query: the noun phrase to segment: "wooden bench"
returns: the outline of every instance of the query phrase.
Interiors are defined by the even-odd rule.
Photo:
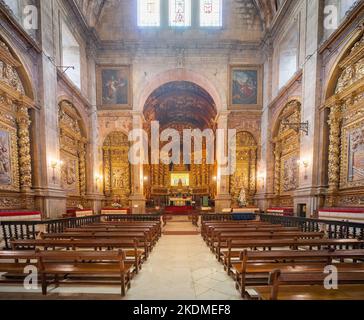
[[[316,272],[304,272],[282,271],[278,269],[273,271],[270,275],[268,286],[260,288],[254,288],[260,299],[265,300],[350,300],[364,300],[364,271],[338,271],[338,289],[331,289],[331,290],[324,288],[324,281],[328,274],[323,272],[323,270]]]
[[[145,250],[139,250],[139,244],[137,239],[99,239],[95,240],[93,239],[79,240],[71,239],[67,240],[63,239],[38,239],[36,240],[11,240],[11,246],[14,251],[19,249],[23,250],[27,248],[34,249],[40,248],[47,250],[50,248],[54,250],[59,249],[75,250],[80,249],[89,249],[100,250],[104,249],[109,250],[113,250],[114,248],[123,249],[126,257],[126,262],[132,262],[135,266],[135,273],[138,273],[141,268],[141,264],[145,258]]]
[[[126,233],[116,232],[67,232],[65,233],[41,233],[40,238],[45,240],[54,239],[67,239],[82,240],[80,239],[88,240],[93,239],[98,241],[111,239],[118,240],[125,239],[123,240],[132,239],[137,239],[139,246],[143,246],[145,253],[145,258],[148,258],[149,254],[152,250],[152,242],[148,238],[146,234],[139,232],[135,233],[135,232]]]
[[[276,232],[272,231],[270,232],[259,232],[237,233],[229,233],[231,232],[217,233],[212,239],[210,245],[211,250],[218,255],[222,246],[227,246],[227,241],[232,240],[252,240],[256,239],[256,240],[279,239],[321,239],[324,237],[324,233],[320,232],[302,232],[280,231]]]
[[[201,234],[204,239],[209,227],[233,228],[238,228],[249,227],[253,228],[254,227],[267,226],[265,227],[274,226],[276,225],[266,222],[258,222],[260,221],[253,222],[241,221],[238,221],[234,222],[203,222],[201,225]],[[281,225],[277,225],[281,227],[283,226]]]
[[[254,232],[273,232],[271,231],[280,232],[278,231],[297,232],[301,230],[299,228],[291,227],[268,227],[262,226],[264,227],[255,227],[249,228],[251,227],[239,228],[228,228],[210,227],[206,234],[205,240],[208,245],[215,234],[225,232],[233,233]]]
[[[113,234],[118,233],[122,234],[129,233],[142,233],[146,234],[148,239],[149,239],[153,247],[157,242],[159,237],[155,230],[150,230],[152,229],[143,227],[136,228],[120,227],[122,228],[116,227],[101,227],[93,228],[89,227],[86,227],[82,228],[66,228],[63,233],[70,233],[74,232],[83,233],[83,232],[90,233],[109,233]]]
[[[225,268],[229,271],[231,267],[231,262],[233,258],[240,258],[240,253],[242,249],[251,248],[255,249],[259,248],[271,250],[273,248],[289,248],[294,250],[302,247],[310,249],[317,248],[318,251],[324,247],[335,249],[344,247],[354,249],[361,249],[364,244],[364,240],[352,239],[278,239],[254,240],[239,240],[229,239],[226,244],[222,244],[218,253],[217,254],[217,258],[224,263]],[[227,250],[220,250],[225,247],[227,247]]]
[[[333,264],[334,259],[341,261],[341,263],[334,263],[339,270],[357,270],[364,271],[364,263],[355,262],[364,258],[364,250],[339,250],[307,251],[291,250],[263,252],[249,251],[245,250],[241,252],[242,258],[241,262],[232,264],[232,269],[236,283],[236,287],[244,298],[247,280],[247,276],[250,276],[250,281],[266,281],[270,272],[275,269],[279,268],[285,271],[299,271],[306,272],[323,270],[328,265]],[[353,263],[343,262],[349,258]]]
[[[95,252],[77,251],[45,251],[37,253],[38,263],[38,269],[41,276],[42,288],[42,294],[46,296],[48,283],[47,280],[47,275],[54,275],[56,285],[59,285],[59,276],[66,276],[73,275],[78,276],[82,275],[91,276],[98,276],[103,277],[114,276],[118,277],[121,285],[121,295],[125,297],[126,290],[130,288],[131,272],[133,265],[134,264],[125,262],[125,253],[121,250],[117,251],[99,251]]]
[[[26,275],[24,271],[25,267],[32,265],[33,266],[37,266],[36,254],[34,250],[33,251],[25,250],[20,251],[0,251],[0,273],[4,273],[13,275],[22,276],[22,277]],[[7,262],[3,262],[4,259]],[[25,261],[19,261],[23,259]]]

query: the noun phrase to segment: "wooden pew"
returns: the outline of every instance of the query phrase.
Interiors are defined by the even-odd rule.
[[[159,235],[159,238],[162,234],[162,225],[160,221],[152,221],[148,222],[140,221],[133,221],[135,222],[129,221],[107,221],[105,222],[99,222],[91,224],[89,225],[92,226],[96,226],[94,227],[100,226],[104,226],[111,227],[116,226],[114,227],[126,226],[130,226],[135,227],[140,226],[149,227],[155,227]]]
[[[237,221],[235,222],[203,222],[201,225],[201,234],[203,238],[204,238],[206,234],[209,227],[216,227],[227,228],[234,227],[238,228],[247,227],[256,227],[267,226],[265,227],[273,226],[277,226],[284,227],[281,225],[276,225],[266,222],[254,221],[256,222],[242,221]]]
[[[110,230],[114,228],[117,229],[143,229],[150,230],[154,233],[156,233],[159,237],[161,229],[160,224],[146,224],[138,223],[140,224],[118,223],[119,224],[111,223],[96,223],[84,226],[76,229],[95,229],[99,228],[101,229],[105,228],[110,229]]]
[[[48,283],[47,280],[47,275],[54,275],[56,284],[59,285],[59,276],[71,275],[78,276],[82,275],[91,276],[99,276],[103,277],[112,276],[116,276],[120,279],[121,289],[121,295],[125,297],[126,290],[130,288],[131,272],[132,264],[125,262],[125,253],[120,249],[119,251],[95,251],[91,252],[81,251],[43,251],[37,253],[38,261],[38,269],[41,276],[42,288],[42,294],[46,296]]]
[[[84,233],[109,233],[113,234],[118,233],[122,234],[129,233],[143,233],[147,235],[147,237],[151,242],[153,246],[157,243],[158,239],[158,233],[154,230],[149,229],[151,228],[142,227],[144,228],[138,227],[140,228],[130,228],[126,227],[122,228],[117,227],[99,227],[97,228],[86,227],[82,228],[66,228],[63,233],[71,233],[75,232],[80,233],[86,232]]]
[[[0,251],[0,273],[8,273],[14,275],[18,275],[23,276],[27,275],[24,272],[24,268],[31,265],[33,266],[37,266],[36,255],[36,251],[25,250],[20,251]]]
[[[139,249],[139,244],[137,239],[85,239],[81,240],[69,239],[38,239],[34,240],[11,240],[12,251],[13,250],[28,248],[36,249],[41,248],[47,250],[50,248],[54,250],[59,249],[75,250],[80,249],[108,250],[116,248],[123,249],[126,257],[126,262],[132,262],[135,266],[135,273],[138,273],[141,268],[142,261],[145,259],[145,251]],[[124,250],[129,249],[131,250]]]
[[[227,246],[227,241],[232,240],[252,240],[256,239],[256,240],[279,239],[321,239],[324,237],[324,233],[320,232],[302,232],[280,231],[276,232],[272,231],[270,232],[266,232],[230,233],[231,232],[217,233],[212,239],[210,245],[211,250],[218,255],[222,246]]]
[[[298,228],[285,227],[277,226],[272,227],[260,226],[255,226],[257,227],[252,227],[236,228],[238,227],[231,228],[209,227],[209,228],[206,233],[205,240],[207,244],[209,244],[216,233],[227,232],[231,233],[254,232],[266,232],[277,231],[275,232],[282,231],[287,231],[295,232],[302,231]]]
[[[339,270],[359,270],[364,271],[364,263],[355,262],[364,258],[364,250],[360,250],[311,250],[307,251],[293,250],[268,251],[262,252],[244,250],[241,254],[242,257],[241,262],[232,264],[232,270],[236,283],[236,287],[244,298],[247,276],[253,277],[252,281],[258,281],[267,280],[270,272],[274,269],[280,268],[285,271],[290,270],[310,272],[311,271],[323,270],[328,265],[333,264],[333,260],[344,261],[350,259],[352,263],[345,262],[339,263],[335,263]]]
[[[316,247],[319,250],[325,247],[336,249],[338,247],[352,247],[352,249],[361,249],[364,245],[364,241],[356,239],[287,239],[277,239],[255,240],[239,240],[229,239],[226,244],[222,244],[217,255],[218,259],[221,261],[222,256],[226,270],[230,270],[231,266],[231,262],[233,258],[239,258],[242,249],[249,248],[261,248],[265,249],[282,248],[287,248],[296,249],[303,247],[311,249]],[[220,250],[226,246],[228,250]]]
[[[334,290],[329,290],[324,287],[324,281],[328,274],[323,272],[323,270],[316,272],[295,272],[291,271],[287,272],[279,270],[272,271],[269,280],[268,287],[256,288],[255,289],[261,300],[345,300],[364,300],[364,271],[338,271],[338,289]]]
[[[139,245],[144,247],[145,254],[145,258],[147,259],[152,249],[152,243],[146,234],[141,232],[127,232],[123,233],[119,232],[68,232],[64,233],[41,233],[40,238],[45,240],[54,239],[67,239],[82,240],[80,239],[88,240],[92,239],[100,241],[101,240],[105,240],[112,239],[116,240],[125,239],[134,239],[138,240]]]

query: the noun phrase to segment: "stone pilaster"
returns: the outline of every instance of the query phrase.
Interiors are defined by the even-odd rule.
[[[218,166],[217,173],[218,171],[217,180],[217,192],[215,200],[215,211],[219,213],[222,209],[231,207],[231,196],[229,192],[229,182],[230,178],[229,175],[225,175],[221,173],[225,166],[221,161],[219,157],[217,157],[217,168]],[[225,111],[226,112],[220,112],[217,118],[217,128],[225,131],[224,137],[224,141],[216,144],[216,155],[223,155],[227,156],[228,150],[228,136],[227,138],[228,130],[228,116],[229,112]]]
[[[130,198],[132,209],[132,213],[138,214],[145,213],[146,201],[144,193],[144,174],[143,161],[141,161],[137,164],[131,164],[132,177],[131,182],[132,180],[132,194]],[[138,112],[133,112],[133,116],[132,123],[133,130],[143,130],[143,123],[144,119],[142,113]],[[149,151],[141,148],[140,153],[140,160],[144,159],[145,153]]]

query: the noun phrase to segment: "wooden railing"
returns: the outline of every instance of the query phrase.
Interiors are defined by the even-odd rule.
[[[160,221],[160,214],[154,214],[152,215],[95,215],[80,217],[56,219],[40,221],[4,221],[0,222],[2,235],[4,243],[4,249],[8,251],[11,247],[9,242],[13,239],[21,240],[32,239],[36,239],[39,232],[54,233],[61,233],[68,228],[76,228],[95,223],[100,222],[102,219],[108,221]],[[1,241],[1,234],[0,236],[0,243]]]
[[[343,221],[329,220],[315,219],[296,217],[279,216],[266,214],[258,214],[261,221],[269,222],[275,224],[280,224],[284,226],[291,227],[299,227],[303,231],[307,232],[311,232],[324,231],[328,238],[337,239],[353,238],[364,239],[364,223],[359,223]]]
[[[212,214],[206,213],[208,214],[201,214],[201,222],[208,221],[225,221],[244,220],[252,220],[256,219],[256,214],[252,213],[231,213],[221,214],[215,213],[217,214]]]

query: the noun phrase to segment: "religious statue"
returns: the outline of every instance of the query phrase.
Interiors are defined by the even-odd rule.
[[[246,195],[245,190],[243,187],[240,192],[238,200],[239,202],[240,207],[245,207],[247,206]]]

